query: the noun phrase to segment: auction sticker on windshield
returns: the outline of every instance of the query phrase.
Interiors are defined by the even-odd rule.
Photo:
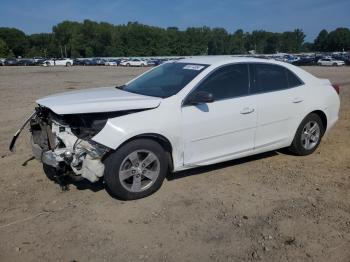
[[[194,70],[199,71],[203,69],[205,67],[201,65],[187,65],[183,67],[183,69]]]

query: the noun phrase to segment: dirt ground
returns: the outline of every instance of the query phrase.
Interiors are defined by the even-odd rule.
[[[25,117],[33,108],[37,98],[57,92],[83,88],[120,84],[145,70],[140,68],[88,67],[55,68],[33,67],[0,67],[0,261],[209,261],[350,261],[350,67],[333,68],[309,67],[304,69],[322,78],[328,78],[341,85],[341,109],[340,120],[335,127],[324,139],[318,150],[311,156],[298,158],[278,151],[176,174],[169,177],[157,193],[147,198],[130,202],[124,202],[111,198],[101,184],[94,185],[87,183],[71,185],[69,192],[61,192],[60,188],[46,178],[39,163],[35,161],[29,161],[26,166],[21,165],[31,156],[28,133],[18,140],[16,154],[9,153],[7,149],[12,135]]]

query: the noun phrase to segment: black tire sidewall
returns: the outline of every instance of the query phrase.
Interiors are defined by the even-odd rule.
[[[62,172],[61,172],[54,167],[51,166],[44,163],[43,164],[43,168],[44,172],[48,179],[52,181],[56,181],[56,179],[54,179],[62,174]]]
[[[106,183],[108,192],[113,196],[119,199],[124,200],[133,200],[142,198],[150,195],[157,191],[161,186],[163,182],[168,171],[168,164],[165,152],[160,144],[150,139],[136,139],[132,141],[127,143],[109,155],[105,161],[105,166],[104,179]],[[140,192],[131,192],[124,188],[120,181],[119,176],[119,170],[123,160],[131,153],[137,150],[142,150],[142,149],[150,151],[155,154],[158,158],[160,162],[160,172],[158,177],[154,184],[149,188],[144,191]]]
[[[311,113],[303,119],[297,130],[292,144],[290,148],[292,152],[298,155],[302,156],[312,154],[318,147],[320,143],[325,132],[325,127],[324,127],[321,119],[317,114],[313,113]],[[301,141],[301,137],[303,130],[304,126],[311,121],[315,121],[319,125],[320,131],[320,137],[316,146],[309,150],[305,149],[302,145]]]

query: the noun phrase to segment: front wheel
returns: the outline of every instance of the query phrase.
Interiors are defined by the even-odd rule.
[[[324,127],[321,119],[316,113],[312,113],[306,116],[299,126],[296,133],[292,144],[289,149],[295,154],[301,156],[312,154],[317,148],[321,141],[323,135],[325,131],[325,127]]]
[[[68,61],[66,64],[67,67],[70,67],[71,65],[70,61],[69,63]]]
[[[108,189],[110,193],[119,199],[126,200],[132,200],[142,198],[150,195],[157,191],[161,186],[168,170],[168,164],[166,155],[161,145],[154,141],[149,139],[136,139],[122,146],[121,148],[109,155],[105,162],[105,171],[104,178]]]

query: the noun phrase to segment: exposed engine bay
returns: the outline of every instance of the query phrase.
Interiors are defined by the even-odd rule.
[[[93,116],[86,114],[82,116],[76,115],[57,115],[47,108],[39,107],[36,110],[36,114],[30,121],[30,130],[32,134],[32,150],[35,158],[45,164],[53,167],[61,172],[59,173],[76,176],[80,176],[87,179],[92,182],[96,182],[99,178],[103,176],[104,166],[101,160],[103,156],[109,149],[94,142],[90,138],[97,132],[102,129],[108,118],[104,113],[104,119],[100,116]]]
[[[33,156],[42,163],[56,169],[59,174],[72,176],[75,178],[85,178],[92,182],[98,181],[104,174],[104,170],[103,157],[110,149],[91,140],[91,138],[99,132],[105,125],[108,119],[119,116],[131,113],[140,110],[134,110],[103,113],[94,113],[63,115],[59,115],[47,108],[39,106],[35,109],[35,113],[28,119],[32,136],[31,140]]]

